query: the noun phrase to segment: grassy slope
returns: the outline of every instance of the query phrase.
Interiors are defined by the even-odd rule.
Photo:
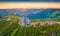
[[[60,34],[60,32],[56,31],[59,30],[60,31],[60,24],[52,24],[52,25],[39,25],[38,23],[35,27],[31,26],[30,27],[25,27],[18,24],[19,18],[15,16],[12,16],[12,15],[7,16],[7,17],[9,17],[13,19],[11,21],[2,20],[0,21],[0,36],[49,36],[49,34],[48,34],[51,31],[54,34],[54,36],[60,36],[59,34]],[[5,18],[2,19],[6,19],[6,15]],[[39,21],[37,20],[39,22],[40,20]],[[11,16],[11,17],[10,16]],[[32,20],[33,21],[33,20]]]

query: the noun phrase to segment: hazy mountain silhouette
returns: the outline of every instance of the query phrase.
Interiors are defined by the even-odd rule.
[[[58,18],[56,17],[60,16],[60,9],[30,9],[24,14],[27,15],[26,17],[32,19],[39,19],[52,18]],[[1,17],[7,14],[11,13],[17,16],[22,16],[23,14],[22,12],[17,9],[10,10],[0,9],[0,17]],[[35,12],[36,11],[38,12]]]

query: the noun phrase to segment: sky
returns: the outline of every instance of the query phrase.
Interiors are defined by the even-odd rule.
[[[22,2],[59,2],[60,0],[0,0],[2,3],[2,1],[13,2],[11,1],[15,2],[13,1],[17,2],[15,1]]]
[[[44,9],[49,8],[59,8],[60,10],[60,3],[58,2],[0,2],[0,9],[11,9],[22,8],[33,9],[34,8],[35,9],[39,9],[44,8],[42,9],[46,8]]]

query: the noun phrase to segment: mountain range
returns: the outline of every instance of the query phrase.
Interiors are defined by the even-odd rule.
[[[19,9],[10,9],[12,10],[4,9],[0,9],[0,17],[2,17],[6,15],[11,13],[17,16],[24,16],[30,19],[39,19],[52,18],[60,18],[60,9],[27,9],[29,10],[25,12],[25,13],[20,11]]]

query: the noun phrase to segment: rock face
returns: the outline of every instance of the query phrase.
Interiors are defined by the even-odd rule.
[[[30,26],[34,25],[33,26],[35,27],[39,22],[31,22]]]
[[[60,24],[60,22],[56,22],[54,23]]]
[[[23,16],[21,19],[21,23],[23,26],[28,25],[30,24],[30,20],[26,17]]]
[[[54,24],[55,22],[51,20],[52,21],[46,21],[47,24]]]
[[[12,18],[8,18],[7,21],[10,21],[11,19]]]

